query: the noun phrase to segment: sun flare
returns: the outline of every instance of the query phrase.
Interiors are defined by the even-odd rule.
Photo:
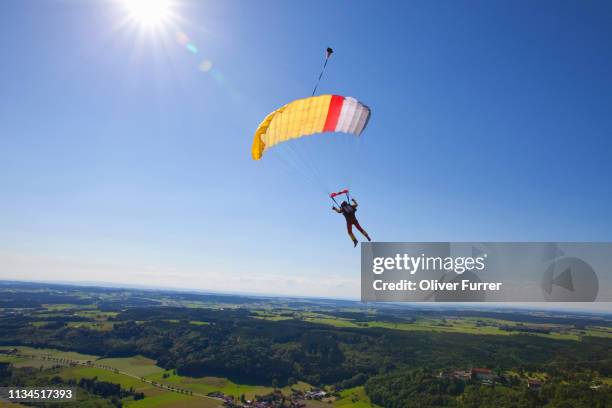
[[[124,0],[124,4],[127,9],[131,19],[135,20],[139,25],[150,27],[162,25],[170,20],[171,14],[171,0]]]

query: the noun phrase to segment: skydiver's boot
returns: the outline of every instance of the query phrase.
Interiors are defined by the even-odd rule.
[[[364,234],[367,239],[367,240],[371,242],[371,240],[370,236],[366,233]]]
[[[352,232],[349,232],[349,235],[352,240],[354,244],[354,247],[356,247],[358,243],[358,241],[355,236]]]

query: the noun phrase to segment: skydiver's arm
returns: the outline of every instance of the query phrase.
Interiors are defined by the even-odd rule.
[[[355,199],[354,198],[351,200],[353,204],[351,205],[355,208],[357,208],[358,205]]]
[[[334,206],[333,205],[332,210],[333,210],[338,213],[342,213],[342,211]]]

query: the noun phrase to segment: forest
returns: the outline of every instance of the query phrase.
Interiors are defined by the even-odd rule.
[[[305,308],[269,308],[262,312],[254,307],[262,302],[237,303],[233,308],[169,306],[167,299],[150,294],[140,302],[123,292],[122,299],[111,297],[79,313],[70,307],[50,312],[47,308],[29,310],[4,308],[0,316],[0,345],[23,346],[71,351],[104,357],[125,357],[141,355],[154,360],[158,366],[182,376],[195,377],[213,376],[227,378],[234,382],[281,387],[301,382],[339,390],[362,386],[373,403],[386,408],[421,406],[500,407],[514,401],[513,406],[588,407],[604,407],[612,400],[609,385],[594,388],[594,384],[612,376],[612,343],[609,337],[583,335],[578,341],[517,331],[508,336],[427,330],[402,330],[373,326],[377,323],[389,325],[410,325],[424,318],[418,314],[392,310],[366,311],[357,309],[350,311],[320,305],[316,315],[310,304]],[[489,368],[495,375],[495,382],[486,386],[477,381],[461,380],[441,373],[474,367]],[[530,391],[509,373],[538,373],[548,379],[538,393]],[[124,392],[94,381],[79,384],[95,395],[101,389],[118,393]],[[105,314],[109,330],[100,330],[88,325],[93,315]],[[593,322],[570,315],[567,326],[585,328]],[[41,302],[72,300],[73,294],[57,299],[44,293]],[[347,322],[349,318],[362,322],[357,326],[342,327],[328,322]],[[448,326],[453,313],[449,313],[435,328]],[[110,303],[117,306],[110,309],[101,307]],[[36,302],[36,296],[30,293],[29,301]],[[503,319],[506,330],[512,322]],[[86,302],[82,294],[77,300]],[[156,306],[141,306],[148,302]],[[315,314],[317,319],[306,319]]]

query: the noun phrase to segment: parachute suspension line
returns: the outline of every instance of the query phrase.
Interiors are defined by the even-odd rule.
[[[317,90],[325,70],[329,60],[333,53],[333,49],[329,47],[328,47],[326,51],[326,57],[321,71],[311,96],[314,96]]]
[[[311,158],[304,154],[306,151],[297,151],[291,140],[289,142],[278,146],[273,150],[274,154],[290,169],[300,174],[305,179],[309,181],[312,186],[326,194],[328,190]]]
[[[351,189],[353,186],[353,173],[355,172],[354,168],[361,168],[360,164],[355,156],[355,141],[351,140],[350,136],[344,135],[348,137],[343,137],[345,155],[347,155],[347,162],[351,163],[345,172],[346,181],[347,183],[346,188]],[[357,135],[357,139],[361,138]],[[347,199],[349,198],[347,191]],[[348,201],[350,202],[350,198]]]
[[[279,146],[276,152],[277,156],[283,161],[290,167],[293,167],[293,170],[302,175],[306,179],[314,186],[320,189],[320,186],[314,175],[314,174],[308,165],[303,158],[296,151],[290,143],[285,145]]]
[[[346,147],[347,151],[350,155],[350,163],[353,163],[354,168],[351,168],[347,176],[347,188],[352,189],[355,178],[357,178],[358,170],[363,168],[361,153],[362,136],[360,135],[356,137],[357,140],[352,139],[348,138],[344,139],[349,142]]]
[[[308,174],[310,178],[312,183],[319,189],[326,190],[324,183],[322,181],[320,174],[308,149],[307,143],[301,145],[299,150],[293,145],[294,141],[290,141],[286,144],[287,147],[304,168],[304,172]]]
[[[327,193],[329,192],[329,187],[325,181],[325,179],[322,175],[320,167],[317,163],[311,144],[315,140],[306,140],[299,146],[303,149],[299,150],[303,153],[304,160],[309,166],[314,178],[315,178],[319,185],[319,187]]]
[[[353,136],[342,134],[344,135],[338,135],[339,142],[338,143],[342,150],[339,155],[338,158],[346,163],[339,171],[341,173],[342,181],[342,187],[351,190],[354,186],[353,184],[355,176],[362,167],[362,165],[359,159],[359,144],[361,136]]]
[[[350,193],[348,189],[344,189],[344,190],[337,192],[330,193],[329,196],[339,208],[343,208],[338,203],[335,198],[336,197],[339,195],[344,194],[346,195],[347,203],[350,203]]]

